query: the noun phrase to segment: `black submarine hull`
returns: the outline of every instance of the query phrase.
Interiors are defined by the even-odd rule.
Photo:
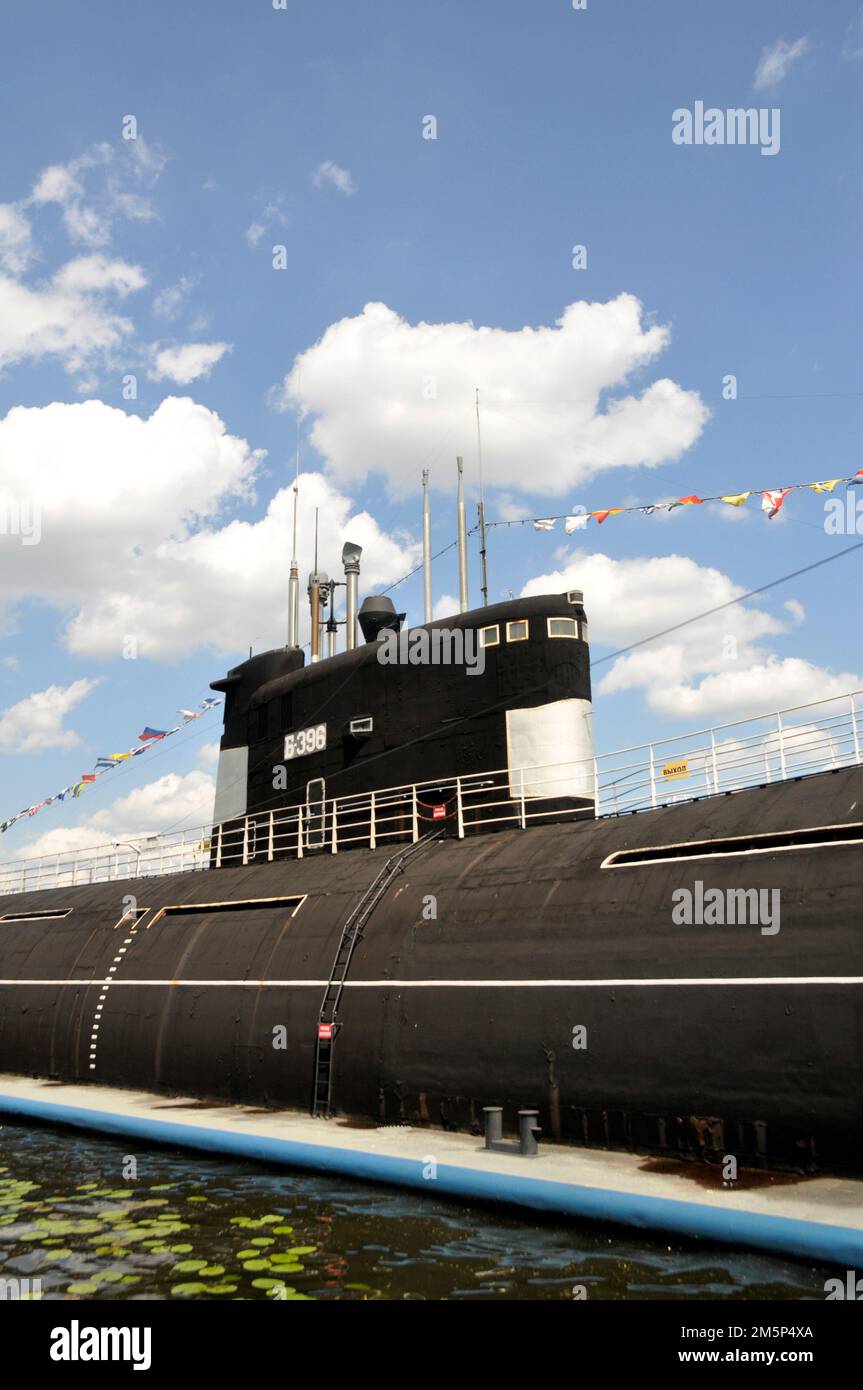
[[[714,853],[618,868],[603,867],[611,854],[640,847],[689,843],[818,827],[852,827],[863,804],[863,768],[851,768],[624,817],[448,838],[423,847],[374,908],[356,948],[339,1008],[332,1093],[336,1113],[378,1121],[479,1129],[484,1105],[502,1105],[510,1125],[519,1107],[539,1108],[543,1134],[565,1142],[813,1168],[859,1168],[863,1162],[863,937],[860,925],[863,847],[850,839],[742,853]],[[308,1111],[312,1099],[319,1011],[344,923],[397,846],[0,898],[0,1068],[9,1072]],[[782,925],[769,935],[754,925],[678,925],[672,918],[673,893],[701,881],[708,888],[779,890]],[[61,918],[15,920],[17,914],[67,911]]]

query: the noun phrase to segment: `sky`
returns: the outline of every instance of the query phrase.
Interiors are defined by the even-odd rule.
[[[166,729],[207,696],[210,682],[249,654],[285,643],[295,445],[300,426],[300,574],[311,570],[318,509],[321,568],[338,577],[344,539],[363,545],[362,594],[392,585],[419,563],[422,468],[430,469],[435,549],[455,539],[456,455],[463,456],[471,522],[480,488],[476,404],[479,395],[485,517],[501,522],[752,490],[750,500],[613,516],[571,534],[497,525],[489,531],[489,599],[582,587],[591,624],[596,739],[599,752],[861,688],[856,591],[862,553],[839,554],[863,535],[863,497],[839,529],[829,494],[793,491],[772,521],[760,510],[760,490],[853,475],[860,466],[860,249],[863,218],[863,7],[853,0],[638,4],[635,0],[436,0],[164,0],[10,4],[4,16],[0,190],[0,821],[77,780],[99,756],[130,748],[145,725]],[[55,803],[0,836],[4,860],[208,821],[221,723],[216,711],[64,804]],[[762,112],[752,143],[697,141],[697,105]],[[622,656],[618,650],[822,559],[830,563]],[[434,564],[435,616],[455,611],[455,550]],[[423,620],[419,574],[391,591],[411,623]],[[481,603],[477,536],[470,537],[470,603]]]

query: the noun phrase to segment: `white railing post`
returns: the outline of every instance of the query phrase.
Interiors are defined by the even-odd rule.
[[[599,780],[598,759],[594,754],[593,758],[594,788],[595,810],[595,816],[600,816],[600,787]]]
[[[717,753],[715,731],[711,728],[711,742],[712,764],[713,786],[714,793],[718,793],[719,789],[719,783]]]
[[[461,778],[456,778],[457,804],[457,820],[458,838],[464,838],[464,830],[463,807],[462,801]]]
[[[303,836],[304,832],[303,819],[303,810],[301,804],[298,808],[298,820],[297,855],[298,859],[303,857]]]
[[[248,864],[248,816],[244,818],[243,842],[242,857],[242,862],[244,866]]]
[[[222,832],[223,830],[222,823],[219,823],[217,827],[217,837],[215,863],[217,868],[221,868],[222,852]]]
[[[855,761],[855,764],[860,765],[860,752],[856,713],[856,705],[854,696],[852,693],[849,697],[850,703],[851,720]]]
[[[781,713],[777,713],[777,723],[779,743],[781,778],[783,781],[787,779],[787,774],[784,745],[784,733]]]
[[[331,844],[331,850],[332,854],[338,853],[337,832],[337,798],[333,798],[332,803],[332,821]]]
[[[524,787],[524,768],[520,769],[520,822],[522,830],[526,828],[525,800]]]
[[[653,745],[649,744],[649,766],[650,772],[651,804],[654,809],[657,803],[654,757],[654,752]]]
[[[415,844],[419,838],[418,813],[418,805],[416,784],[413,784],[412,789],[412,839]]]
[[[272,862],[274,858],[274,812],[272,809],[269,815],[268,857],[268,861]]]
[[[375,792],[372,790],[370,802],[370,849],[376,849],[376,803]]]

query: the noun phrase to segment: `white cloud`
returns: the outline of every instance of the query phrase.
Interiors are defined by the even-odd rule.
[[[434,602],[432,612],[432,619],[437,620],[447,618],[459,612],[459,598],[448,594],[444,594]]]
[[[67,687],[53,686],[33,694],[0,712],[0,748],[6,753],[20,753],[56,747],[71,748],[81,743],[79,735],[72,730],[62,727],[65,716],[99,684],[98,680],[79,679]]]
[[[0,267],[11,273],[16,275],[25,270],[32,256],[32,241],[30,224],[16,204],[0,204]]]
[[[313,181],[316,188],[320,189],[326,184],[330,184],[346,196],[352,196],[357,190],[357,186],[350,172],[329,159],[321,163],[313,173]]]
[[[215,789],[213,779],[202,771],[195,770],[183,775],[167,774],[118,798],[109,806],[93,813],[75,827],[58,826],[47,830],[27,845],[16,845],[11,839],[3,847],[5,859],[31,858],[49,854],[57,854],[110,844],[114,841],[129,841],[137,845],[144,845],[141,837],[175,829],[195,829],[210,823]]]
[[[223,342],[213,343],[189,343],[156,351],[154,357],[154,365],[149,375],[155,380],[170,379],[181,385],[186,385],[201,377],[208,377],[214,367],[226,353],[231,351],[231,345]]]
[[[133,332],[131,321],[118,315],[108,302],[109,296],[121,300],[147,283],[142,269],[106,255],[116,219],[151,220],[155,215],[147,194],[157,180],[166,159],[140,139],[99,144],[65,164],[50,164],[36,179],[29,195],[17,202],[0,204],[0,368],[32,358],[57,357],[71,373],[89,368],[94,357],[100,356],[110,363],[112,351]],[[36,239],[41,211],[52,206],[59,207],[67,234],[75,243],[83,243],[91,254],[76,257],[39,284],[25,283],[22,277],[38,254]]]
[[[790,44],[780,37],[773,45],[764,48],[758,63],[754,79],[754,90],[762,90],[778,86],[784,80],[791,68],[811,47],[808,36],[804,36]]]
[[[171,321],[177,318],[190,291],[195,283],[193,278],[182,275],[175,284],[164,288],[154,297],[152,311],[156,317]]]
[[[97,355],[108,356],[132,330],[131,321],[117,314],[105,301],[110,295],[122,299],[147,283],[140,267],[94,255],[67,262],[44,286],[32,289],[10,277],[0,274],[0,368],[30,358],[56,357],[72,372],[77,371]]]
[[[216,741],[201,746],[197,753],[196,760],[200,768],[205,769],[216,766],[218,762],[220,750],[220,743]]]
[[[856,15],[851,21],[848,27],[843,44],[843,54],[846,58],[855,59],[863,57],[863,6],[861,6]]]
[[[118,657],[127,636],[135,636],[141,658],[176,659],[201,646],[225,654],[285,642],[287,595],[286,561],[292,532],[292,489],[280,488],[259,520],[219,522],[231,502],[250,499],[252,482],[261,458],[244,440],[229,435],[217,414],[187,398],[169,397],[146,419],[96,401],[14,409],[0,423],[0,473],[11,498],[24,498],[41,512],[42,543],[28,548],[26,571],[20,563],[20,548],[0,547],[0,600],[10,606],[29,597],[72,614],[65,632],[66,644],[74,653]],[[363,583],[367,590],[399,578],[417,563],[418,547],[383,533],[376,522],[318,474],[305,474],[300,481],[299,554],[303,574],[313,567],[315,507],[321,512],[320,563],[330,574],[339,575],[341,544],[349,538],[364,546]]]
[[[669,328],[643,322],[643,307],[633,295],[623,294],[607,303],[576,302],[567,307],[555,326],[509,330],[455,323],[411,325],[382,303],[367,304],[361,314],[332,324],[316,344],[300,355],[277,396],[283,408],[298,407],[315,419],[310,438],[337,479],[363,479],[377,470],[387,475],[395,495],[404,495],[418,486],[418,464],[435,446],[474,459],[476,438],[475,389],[480,388],[486,483],[522,492],[558,494],[604,470],[624,466],[651,466],[679,458],[698,438],[710,413],[696,392],[686,391],[668,379],[655,380],[638,395],[606,396],[659,355],[669,343]],[[438,488],[454,486],[455,468],[433,468],[430,482]]]
[[[787,632],[787,623],[750,603],[737,603],[595,668],[596,689],[600,696],[641,689],[649,710],[664,717],[684,720],[694,726],[728,720],[830,697],[862,686],[861,678],[852,672],[833,673],[798,658],[782,658],[765,648],[766,641]],[[574,587],[584,589],[595,663],[600,645],[619,650],[741,596],[746,590],[720,571],[679,555],[618,560],[602,554],[575,551],[564,569],[530,580],[524,594],[555,593]],[[791,599],[786,605],[795,624],[804,617],[801,606]]]
[[[797,599],[791,599],[786,601],[784,605],[786,609],[790,614],[795,625],[800,625],[805,621],[806,615],[803,605]]]
[[[64,225],[71,239],[93,248],[103,248],[110,243],[115,217],[120,216],[132,220],[152,220],[155,214],[149,200],[141,190],[153,188],[166,162],[164,155],[139,136],[136,140],[121,140],[115,145],[103,141],[68,163],[51,165],[39,175],[30,196],[30,203],[37,206],[53,204],[60,208]],[[88,191],[87,185],[95,169],[100,175],[97,184]]]
[[[290,219],[285,206],[285,198],[283,194],[277,194],[267,204],[247,228],[244,235],[248,245],[252,248],[256,248],[263,236],[271,229],[277,227],[283,228],[289,224]]]

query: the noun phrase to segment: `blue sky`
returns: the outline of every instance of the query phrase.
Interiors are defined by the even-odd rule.
[[[8,6],[4,28],[0,250],[5,246],[0,323],[0,487],[6,508],[35,499],[43,510],[39,545],[0,533],[0,820],[76,779],[99,754],[126,749],[146,722],[162,728],[243,655],[283,640],[296,405],[303,407],[303,468],[321,475],[303,486],[302,572],[309,568],[312,507],[321,507],[323,556],[331,569],[345,534],[363,540],[368,581],[386,585],[415,564],[422,466],[432,469],[435,543],[453,539],[455,454],[463,453],[472,500],[477,486],[473,388],[481,389],[487,516],[533,516],[845,476],[859,469],[862,11],[859,3],[663,4],[502,0],[433,4],[308,2],[112,3]],[[491,595],[582,583],[599,656],[841,548],[854,538],[825,532],[823,498],[801,491],[769,523],[751,499],[744,514],[719,506],[613,519],[574,538],[501,528],[490,537]],[[597,743],[602,749],[810,699],[861,683],[854,644],[858,558],[852,555],[624,664],[596,668]],[[132,826],[205,821],[218,720],[211,717],[68,806],[53,806],[3,836],[6,858],[52,831],[46,850]],[[780,109],[781,148],[675,145],[671,113],[695,105]],[[436,598],[457,593],[452,553],[434,569]],[[397,590],[412,620],[421,619],[419,579]],[[737,376],[738,400],[721,399],[725,375]],[[139,636],[138,659],[123,659],[122,639]],[[572,268],[573,245],[587,246],[587,269]],[[137,140],[121,138],[126,115],[137,119]],[[624,397],[634,402],[628,424],[614,415]],[[285,246],[286,269],[273,269],[273,246]],[[137,399],[123,397],[129,373],[137,378]],[[475,549],[470,587],[480,601]],[[422,139],[429,114],[438,138]]]

